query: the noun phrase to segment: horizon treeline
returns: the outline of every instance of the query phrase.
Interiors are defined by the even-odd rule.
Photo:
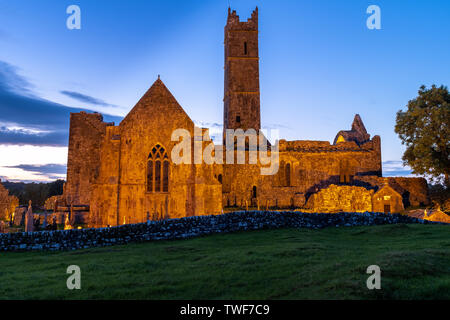
[[[21,182],[16,182],[2,181],[3,186],[9,191],[9,195],[15,195],[19,200],[19,205],[28,205],[29,200],[31,200],[33,206],[41,207],[49,197],[63,194],[63,186],[65,182],[64,180],[58,180],[48,183],[39,183],[33,182],[29,183]]]

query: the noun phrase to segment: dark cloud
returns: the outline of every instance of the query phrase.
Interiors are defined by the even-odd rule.
[[[67,132],[63,131],[59,131],[36,133],[21,129],[16,130],[12,130],[6,127],[0,127],[0,144],[13,145],[25,145],[48,146],[65,146],[67,143],[68,136]]]
[[[77,92],[71,91],[66,91],[64,90],[59,92],[69,97],[84,103],[92,104],[102,106],[107,106],[118,107],[116,106],[105,102],[105,101]]]
[[[92,112],[91,110],[74,108],[43,99],[34,95],[31,90],[32,86],[27,80],[18,74],[18,69],[5,62],[0,61],[0,122],[4,129],[0,128],[0,143],[17,144],[48,145],[66,146],[68,143],[70,113],[83,111]],[[119,123],[122,119],[121,117],[104,115],[104,120],[108,122],[114,122]],[[7,130],[9,124],[26,129],[34,129],[32,130]],[[47,133],[40,133],[43,131]]]
[[[30,89],[33,87],[29,81],[23,77],[19,75],[19,70],[18,68],[0,60],[0,92],[6,91],[21,94],[31,95]]]
[[[20,164],[22,165],[11,166],[7,166],[7,168],[16,168],[42,175],[57,179],[59,177],[55,176],[51,176],[54,175],[66,174],[67,170],[67,169],[66,165],[56,164],[34,165],[30,165]]]

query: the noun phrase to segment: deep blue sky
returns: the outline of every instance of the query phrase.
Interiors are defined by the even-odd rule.
[[[340,129],[349,129],[355,113],[360,114],[370,134],[380,134],[386,174],[408,174],[399,164],[403,150],[394,128],[396,112],[416,96],[419,85],[450,85],[450,1],[407,1],[397,0],[381,1],[271,0],[255,1],[243,0],[135,1],[101,0],[66,1],[58,0],[22,1],[0,0],[0,153],[0,176],[11,179],[38,179],[29,172],[41,173],[45,179],[57,177],[48,175],[49,164],[64,166],[67,149],[68,115],[72,108],[95,110],[124,117],[159,75],[192,119],[200,124],[214,128],[222,124],[223,108],[223,30],[229,5],[244,19],[248,18],[255,6],[259,6],[261,106],[263,126],[280,129],[280,137],[288,139],[332,140]],[[66,9],[71,3],[81,7],[82,30],[67,30],[66,25]],[[369,30],[366,26],[366,8],[373,3],[381,8],[381,30]],[[36,146],[47,146],[46,153],[55,153],[51,159],[35,157],[43,150]],[[120,121],[120,117],[107,117],[107,120]]]

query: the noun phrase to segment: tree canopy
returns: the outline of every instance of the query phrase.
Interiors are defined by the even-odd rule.
[[[9,194],[18,197],[20,205],[28,205],[28,201],[32,199],[33,206],[44,206],[45,200],[52,196],[57,195],[61,195],[63,192],[63,186],[65,182],[64,180],[57,180],[50,183],[34,183],[12,182],[6,181],[2,182],[5,188],[9,190]]]
[[[435,180],[440,180],[443,176],[447,189],[450,185],[449,179],[450,169],[450,94],[447,87],[432,85],[431,89],[421,86],[415,99],[409,101],[407,107],[406,111],[399,110],[397,113],[395,131],[399,136],[406,149],[402,158],[405,165],[409,165],[414,173],[427,176]]]

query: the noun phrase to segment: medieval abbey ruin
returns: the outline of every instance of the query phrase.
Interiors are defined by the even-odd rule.
[[[293,208],[324,212],[362,212],[366,211],[397,212],[410,205],[427,204],[427,184],[423,178],[382,178],[381,137],[369,135],[359,115],[355,116],[350,130],[343,130],[337,133],[332,144],[328,141],[278,140],[276,148],[270,148],[269,152],[277,152],[279,170],[273,175],[262,175],[260,171],[261,163],[227,164],[186,163],[174,164],[171,159],[171,152],[178,141],[171,141],[174,130],[182,128],[190,133],[192,147],[199,140],[198,131],[202,137],[208,136],[208,128],[195,128],[194,124],[159,77],[119,125],[104,122],[100,113],[71,113],[67,177],[67,181],[60,205],[88,208],[87,220],[90,226],[103,226],[142,222],[151,219],[174,218],[197,215],[221,214],[224,207]],[[224,105],[224,129],[261,130],[260,107],[258,31],[258,13],[257,8],[247,21],[241,21],[235,11],[229,9],[225,32]],[[245,152],[248,160],[249,148],[246,144]],[[203,149],[207,146],[200,142]]]

